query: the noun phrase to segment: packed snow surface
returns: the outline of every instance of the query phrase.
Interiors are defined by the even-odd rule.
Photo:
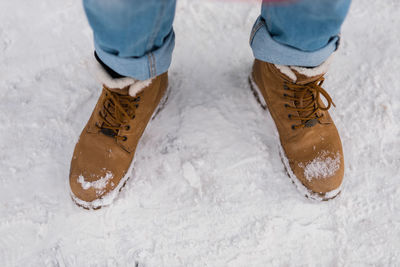
[[[147,130],[137,152],[133,175],[112,206],[94,211],[83,210],[72,203],[68,182],[69,166],[75,144],[100,94],[100,86],[91,74],[90,60],[93,52],[92,35],[79,0],[8,1],[0,0],[0,266],[136,266],[234,266],[400,266],[400,234],[400,2],[396,0],[377,1],[367,0],[354,0],[342,32],[342,46],[333,60],[324,85],[338,106],[330,111],[341,135],[344,149],[345,175],[343,190],[339,197],[327,202],[310,201],[300,194],[285,173],[279,154],[278,140],[270,117],[255,100],[247,81],[253,58],[248,42],[251,27],[260,10],[259,3],[244,1],[213,1],[179,0],[175,24],[177,43],[170,72],[171,95],[167,104]]]

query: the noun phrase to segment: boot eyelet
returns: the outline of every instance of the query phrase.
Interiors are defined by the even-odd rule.
[[[292,130],[295,130],[295,128],[296,130],[295,125],[293,125],[291,126]]]
[[[290,106],[288,104],[284,104],[284,107],[287,108]]]
[[[127,141],[128,138],[125,136],[123,136],[122,141]]]
[[[289,114],[288,117],[290,120],[292,116],[292,114]]]
[[[130,125],[127,125],[125,128],[126,131],[129,131],[130,129]]]

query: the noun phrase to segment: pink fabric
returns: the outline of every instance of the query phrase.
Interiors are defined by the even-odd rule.
[[[263,2],[294,2],[297,0],[261,0]],[[218,0],[221,1],[230,1],[235,2],[239,1],[248,2],[259,2],[260,0]]]
[[[261,0],[262,2],[279,3],[289,3],[297,1],[298,0]],[[259,0],[214,0],[217,1],[234,2],[257,2],[257,3],[261,1]]]

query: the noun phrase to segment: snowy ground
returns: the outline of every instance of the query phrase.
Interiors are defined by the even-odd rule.
[[[248,44],[249,31],[260,9],[257,3],[179,0],[176,21],[177,44],[170,74],[172,93],[168,104],[144,137],[137,155],[137,166],[131,179],[113,206],[96,211],[88,211],[74,206],[69,196],[68,176],[70,159],[79,134],[88,118],[100,91],[87,66],[93,52],[91,32],[78,0],[0,0],[0,266],[135,266],[234,266],[400,266],[400,260],[400,38],[400,1],[355,0],[344,26],[342,47],[327,76],[326,86],[337,106],[331,113],[337,123],[343,141],[346,164],[344,191],[337,199],[323,203],[312,202],[299,194],[286,175],[278,154],[277,138],[274,134],[271,119],[256,103],[247,83],[252,57]]]

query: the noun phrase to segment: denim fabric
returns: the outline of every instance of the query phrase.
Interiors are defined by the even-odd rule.
[[[167,71],[170,65],[175,40],[172,25],[175,12],[176,0],[83,0],[84,8],[94,33],[95,48],[98,56],[104,63],[120,75],[127,76],[142,80],[159,75]],[[289,3],[263,3],[261,15],[255,23],[250,39],[250,43],[255,57],[260,60],[276,64],[312,67],[322,64],[338,46],[340,27],[347,13],[351,0],[293,0]]]
[[[312,67],[317,66],[324,62],[338,47],[340,28],[347,13],[350,5],[351,0],[300,0],[287,3],[279,3],[263,2],[261,15],[257,20],[254,26],[250,39],[250,43],[255,57],[260,60],[276,64],[285,65],[292,65],[308,67]]]
[[[120,75],[133,77],[139,80],[144,80],[161,74],[167,71],[171,62],[171,58],[175,40],[172,25],[174,17],[176,4],[176,0],[83,0],[84,9],[94,33],[95,48],[98,56],[103,62]]]

